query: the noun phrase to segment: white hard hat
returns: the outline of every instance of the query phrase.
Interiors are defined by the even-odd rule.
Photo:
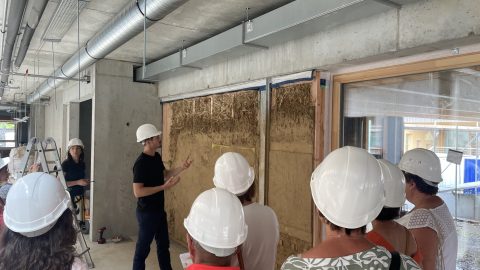
[[[311,192],[315,204],[319,210],[331,223],[344,228],[354,229],[364,226],[376,218],[382,209],[385,201],[384,189],[384,185],[379,165],[375,158],[363,149],[347,146],[331,152],[315,170],[312,174],[311,183]]]
[[[433,152],[429,150],[421,148],[416,148],[406,152],[402,157],[398,165],[401,170],[418,176],[425,180],[435,184],[442,182],[441,171],[441,166],[440,161],[437,155]]]
[[[227,189],[227,190],[236,195],[241,195],[247,191],[254,181],[254,169],[250,166],[249,166],[248,162],[241,154],[233,152],[227,152],[218,158],[215,164],[215,174],[213,178],[214,185],[219,188]]]
[[[225,257],[234,253],[237,247],[243,243],[247,236],[248,227],[245,222],[243,208],[240,202],[236,196],[226,190],[219,188],[213,188],[202,193],[197,197],[192,206],[189,215],[184,221],[184,226],[192,238],[196,240],[205,250],[216,255],[218,257]]]
[[[78,138],[74,138],[72,139],[68,142],[67,149],[70,150],[70,148],[74,146],[78,146],[82,148],[83,150],[84,148],[84,146],[82,141]]]
[[[7,197],[4,213],[4,220],[6,227],[13,231],[28,237],[35,237],[43,234],[50,230],[55,224],[58,219],[64,212],[67,208],[70,200],[70,196],[59,181],[53,176],[46,173],[36,172],[27,175],[19,179],[11,188]]]
[[[402,207],[404,204],[406,199],[405,194],[405,179],[404,175],[400,169],[389,161],[381,159],[377,161],[380,165],[385,185],[385,197],[386,195],[385,203],[385,207],[389,207],[393,208]]]
[[[162,132],[158,130],[157,129],[154,125],[150,124],[144,124],[139,127],[138,128],[136,132],[137,142],[141,142],[145,140],[153,137],[158,136],[162,134]]]
[[[8,157],[4,157],[6,158],[1,158],[0,161],[0,170],[4,168],[10,161],[10,158]]]

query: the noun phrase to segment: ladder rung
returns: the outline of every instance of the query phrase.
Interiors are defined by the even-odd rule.
[[[58,170],[49,170],[48,172],[49,174],[63,171],[60,169],[56,169]]]
[[[88,247],[80,253],[79,252],[78,256],[82,256],[83,255],[91,249]]]
[[[45,149],[42,151],[47,152],[57,151],[55,150],[57,149]]]

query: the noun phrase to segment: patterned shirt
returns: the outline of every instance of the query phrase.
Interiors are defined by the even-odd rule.
[[[374,248],[350,255],[334,258],[303,258],[296,256],[290,256],[283,264],[281,268],[283,270],[361,270],[365,269],[370,270],[385,270],[389,269],[391,258],[391,253],[384,248],[379,246],[372,247]],[[413,259],[407,256],[400,254],[401,258],[400,270],[419,270],[421,269]]]

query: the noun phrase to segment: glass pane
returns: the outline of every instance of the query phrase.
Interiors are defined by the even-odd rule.
[[[0,147],[11,148],[15,147],[15,123],[11,122],[0,121]]]
[[[452,214],[456,217],[459,240],[459,247],[457,264],[459,269],[480,269],[480,261],[476,260],[476,254],[480,254],[480,224],[480,161],[479,152],[480,130],[480,67],[466,68],[353,83],[344,85],[344,94],[343,144],[361,147],[378,157],[384,158],[396,164],[404,152],[419,147],[429,149],[436,153],[441,162],[443,181],[440,186],[439,196],[446,202]],[[463,152],[461,163],[456,165],[447,161],[447,154],[449,149]],[[359,122],[365,123],[359,126]]]

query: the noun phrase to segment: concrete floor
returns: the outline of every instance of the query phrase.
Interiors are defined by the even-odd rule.
[[[96,268],[93,269],[104,270],[116,269],[114,270],[132,269],[132,262],[135,249],[136,239],[129,240],[124,240],[118,243],[114,243],[108,238],[107,243],[101,245],[95,242],[90,242],[85,236],[88,245],[91,250],[91,255]],[[179,258],[179,254],[187,252],[186,248],[175,242],[171,241],[170,245],[171,261],[173,270],[183,270]],[[150,253],[146,261],[146,269],[159,269],[156,253],[156,249],[155,242],[152,242]]]
[[[480,252],[480,222],[459,221],[458,220],[456,224],[457,231],[458,237],[458,245],[457,270],[461,270],[480,269],[480,260],[479,256]]]

